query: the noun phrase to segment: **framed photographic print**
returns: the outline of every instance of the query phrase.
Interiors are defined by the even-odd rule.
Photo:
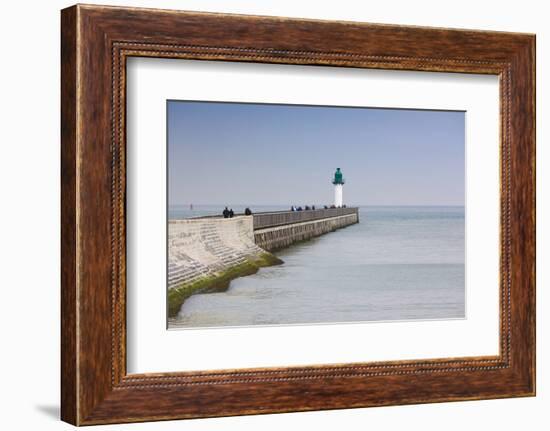
[[[535,39],[534,35],[157,10],[77,5],[62,11],[62,420],[79,425],[529,396],[535,395]]]

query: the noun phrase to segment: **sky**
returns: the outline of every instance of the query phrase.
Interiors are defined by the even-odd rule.
[[[343,192],[345,205],[465,205],[465,113],[461,111],[438,111],[261,104],[178,101],[168,101],[168,205],[182,204],[257,205],[329,205],[333,203],[334,187],[331,182],[336,168],[340,167],[346,180]]]

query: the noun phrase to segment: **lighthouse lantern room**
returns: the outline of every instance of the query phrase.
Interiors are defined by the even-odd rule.
[[[338,207],[342,207],[343,203],[343,186],[345,182],[343,175],[340,169],[341,168],[337,168],[332,182],[334,186],[335,190],[334,201],[334,206],[338,208]]]

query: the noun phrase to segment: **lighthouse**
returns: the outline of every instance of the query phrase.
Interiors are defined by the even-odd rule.
[[[343,203],[343,186],[345,182],[343,175],[340,169],[341,168],[337,168],[332,183],[334,186],[334,207],[342,207]]]

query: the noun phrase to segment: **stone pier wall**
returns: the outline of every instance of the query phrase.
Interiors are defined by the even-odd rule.
[[[252,217],[241,216],[229,219],[217,218],[203,218],[179,220],[170,220],[168,230],[168,288],[173,288],[182,283],[188,283],[205,276],[214,274],[260,257],[266,252],[254,243],[253,226]]]
[[[297,242],[313,238],[346,226],[357,223],[359,220],[357,211],[349,214],[316,220],[260,229],[254,231],[254,242],[263,249],[268,251],[272,251],[289,246]]]
[[[169,315],[173,317],[179,310],[186,298],[195,293],[224,290],[232,279],[254,273],[261,267],[282,263],[280,260],[254,243],[253,224],[253,218],[249,216],[238,216],[230,219],[218,218],[203,218],[179,220],[170,220],[168,226],[168,301]]]

